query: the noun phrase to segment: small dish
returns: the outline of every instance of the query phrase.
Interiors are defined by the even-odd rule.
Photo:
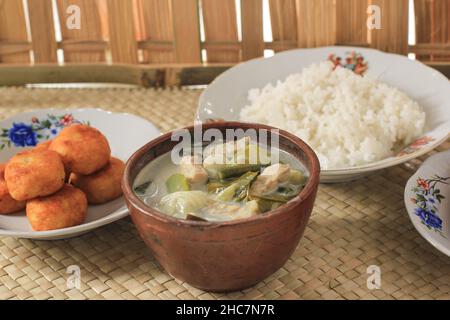
[[[430,243],[440,251],[450,257],[450,151],[446,151],[434,155],[427,159],[418,170],[408,181],[405,188],[404,199],[409,216],[416,230]]]
[[[364,165],[338,169],[323,169],[321,173],[321,182],[339,182],[357,179],[378,170],[396,165],[420,156],[432,150],[447,139],[450,135],[450,83],[448,79],[437,71],[417,61],[411,60],[404,56],[386,53],[372,49],[349,47],[321,47],[323,48],[301,49],[286,51],[265,59],[261,58],[242,63],[225,72],[215,79],[202,94],[198,103],[197,120],[201,122],[219,119],[226,121],[239,121],[240,110],[248,103],[248,90],[255,88],[262,88],[268,83],[274,84],[279,80],[283,80],[289,75],[300,71],[311,64],[327,60],[330,54],[340,57],[345,57],[351,52],[356,52],[362,55],[368,63],[368,68],[365,75],[402,90],[421,105],[426,113],[425,133],[395,155],[385,159]]]
[[[297,246],[302,236],[310,216],[316,196],[319,180],[320,166],[316,155],[305,143],[295,136],[284,131],[271,131],[275,128],[263,125],[234,122],[208,123],[201,127],[203,142],[207,143],[204,132],[211,129],[221,132],[222,136],[230,130],[256,130],[259,143],[263,139],[259,129],[263,129],[270,139],[273,134],[279,137],[279,148],[288,152],[298,159],[309,173],[308,181],[302,191],[294,199],[274,210],[248,218],[224,222],[209,222],[179,219],[172,217],[146,205],[133,191],[132,187],[134,180],[143,167],[158,157],[174,149],[179,142],[172,139],[172,133],[168,133],[148,143],[131,157],[126,166],[122,186],[131,217],[140,235],[164,269],[171,275],[196,287],[208,291],[221,292],[238,290],[250,287],[268,276],[284,265]],[[194,135],[194,127],[187,127],[190,138]]]
[[[37,144],[54,138],[62,128],[73,123],[83,123],[88,124],[100,130],[107,138],[110,144],[113,156],[125,161],[130,157],[133,152],[143,146],[147,141],[160,135],[160,131],[150,122],[134,115],[122,113],[114,113],[98,109],[91,109],[68,109],[64,110],[54,109],[45,109],[19,114],[0,122],[0,163],[5,163],[14,155],[22,150],[33,147]],[[0,236],[10,236],[14,237],[47,240],[61,239],[79,235],[122,218],[128,215],[128,211],[124,203],[123,197],[102,205],[89,206],[86,221],[82,225],[58,230],[39,232],[33,231],[24,212],[8,215],[0,215]]]

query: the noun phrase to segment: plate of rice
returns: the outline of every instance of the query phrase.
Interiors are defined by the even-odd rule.
[[[321,182],[335,182],[352,180],[378,170],[402,163],[431,151],[450,136],[450,81],[437,71],[419,62],[400,55],[390,54],[371,49],[347,47],[323,47],[311,49],[301,49],[282,52],[271,57],[252,60],[233,67],[215,79],[201,95],[196,118],[202,122],[214,120],[238,121],[267,124],[293,133],[309,144],[318,156],[322,169]]]

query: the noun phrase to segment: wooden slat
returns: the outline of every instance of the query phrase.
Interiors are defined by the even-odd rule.
[[[172,10],[174,26],[176,61],[180,63],[196,63],[201,61],[200,38],[200,32],[198,8],[198,0],[172,0]]]
[[[237,41],[233,42],[218,42],[208,41],[201,44],[203,49],[219,51],[238,51],[241,47],[241,43]],[[286,50],[293,49],[297,48],[297,41],[273,41],[269,42],[264,42],[264,49],[267,49],[277,51],[281,51]],[[138,45],[141,47],[158,47],[161,51],[168,47],[170,43],[143,42]],[[363,47],[367,47],[370,45],[367,43],[351,43],[355,46]]]
[[[297,40],[292,40],[288,41],[287,40],[283,41],[279,41],[265,42],[265,49],[272,50],[273,50],[276,52],[293,49],[297,48]]]
[[[140,32],[141,34],[138,40],[158,42],[173,42],[174,40],[173,24],[171,10],[171,0],[138,0],[138,11],[140,11]],[[144,62],[156,63],[175,62],[175,55],[173,51],[153,49],[148,49],[144,50]]]
[[[413,52],[420,56],[425,57],[429,57],[432,59],[431,57],[436,56],[441,56],[445,57],[446,56],[450,56],[450,42],[448,43],[419,43],[415,45],[409,46],[409,51]]]
[[[0,0],[0,46],[2,42],[28,42],[28,37],[26,28],[23,4],[22,0]],[[17,46],[14,51],[10,46],[9,51],[3,51],[0,55],[0,62],[9,63],[20,63],[29,62],[29,54],[28,47],[24,47],[19,51]]]
[[[63,41],[104,41],[105,39],[100,17],[99,7],[99,3],[106,0],[57,0],[59,16],[61,23],[61,32]],[[67,62],[100,62],[105,61],[105,54],[104,47],[97,51],[90,50],[88,51],[84,51],[82,46],[77,48],[71,47],[73,48],[66,47],[64,51],[64,60]],[[80,9],[80,29],[68,29],[66,21],[68,17],[67,10],[70,5],[77,5]]]
[[[32,41],[32,45],[35,63],[40,63],[57,62],[57,53],[56,55],[57,46],[55,36],[55,32],[53,20],[52,0],[39,0],[41,1],[28,0],[28,8]]]
[[[389,0],[370,0],[371,4],[380,6],[381,12],[381,29],[373,29],[369,32],[371,47],[384,51],[402,54],[406,54],[408,46],[408,0],[397,0],[393,1]]]
[[[415,3],[416,27],[416,41],[418,45],[423,44],[427,44],[429,45],[434,44],[438,45],[450,43],[450,1],[446,0],[416,0]],[[437,59],[450,60],[450,52],[441,50],[438,52],[432,52],[424,55],[424,51],[416,52],[418,58],[428,60],[428,59],[433,60]]]
[[[135,38],[137,42],[143,41],[147,40],[146,27],[145,23],[144,22],[144,15],[143,4],[144,0],[132,0],[134,8],[133,13],[133,18],[135,29]]]
[[[280,45],[284,42],[291,43],[297,43],[297,22],[296,7],[295,0],[269,0],[270,15],[271,19],[272,34],[274,42],[281,44],[274,48],[275,52],[285,50],[291,48]]]
[[[297,18],[297,41],[299,47],[316,47],[336,44],[336,17],[335,0],[296,0]]]
[[[432,7],[429,0],[417,0],[414,2],[415,12],[416,38],[416,43],[430,43],[431,39],[433,20],[432,18],[433,14],[431,11]]]
[[[174,48],[173,42],[169,41],[161,41],[146,40],[142,41],[138,41],[138,48],[141,49],[148,51],[153,51],[157,53],[168,52],[172,53],[173,51],[173,46]]]
[[[235,0],[202,0],[202,6],[205,31],[205,41],[238,41],[238,34],[236,16]],[[233,51],[207,50],[207,54],[208,62],[236,62],[240,60],[239,51]]]
[[[105,52],[108,47],[108,42],[101,40],[65,40],[65,41],[58,43],[58,49],[62,49],[66,52],[74,53],[75,52],[85,53],[94,52],[96,53],[101,52]],[[76,62],[81,62],[80,60]]]
[[[211,64],[206,67],[200,63],[196,64],[157,64],[153,65],[117,64],[112,65],[102,64],[86,64],[82,63],[70,64],[60,66],[53,64],[41,64],[36,66],[22,65],[4,65],[0,66],[0,86],[7,86],[40,83],[112,83],[131,84],[148,87],[183,86],[200,85],[207,84],[214,80],[219,74],[231,67],[231,64]]]
[[[108,7],[107,0],[100,0],[98,3],[98,7],[100,18],[101,29],[103,34],[103,38],[108,40],[109,38],[109,32]]]
[[[243,0],[241,3],[242,36],[242,59],[245,60],[251,59],[257,57],[263,56],[264,52],[263,25],[263,13],[262,0]]]
[[[202,48],[207,50],[208,51],[226,51],[235,52],[241,49],[241,43],[237,41],[232,42],[232,41],[225,42],[215,41],[207,41],[202,44]]]
[[[368,43],[367,14],[368,0],[336,0],[336,44],[344,44],[348,45]]]
[[[31,44],[27,41],[0,41],[0,56],[4,55],[7,56],[7,57],[11,55],[22,54],[25,52],[29,52],[31,48]],[[20,62],[18,61],[11,61],[14,62]],[[24,62],[28,62],[26,61],[21,61]]]
[[[85,82],[108,83],[115,83],[132,84],[147,87],[155,87],[193,85],[201,85],[208,84],[212,81],[220,74],[233,66],[229,63],[225,64],[208,64],[208,66],[201,64],[176,64],[136,65],[116,64],[112,65],[100,64],[82,64],[84,63],[72,64],[69,63],[63,66],[43,64],[34,66],[14,64],[16,65],[0,65],[0,86],[14,86],[35,83],[81,83]],[[445,75],[450,79],[450,63],[440,63],[434,62],[427,64]]]
[[[110,44],[111,52],[113,62],[132,63],[138,63],[137,44],[135,32],[135,27],[133,17],[133,1],[115,0],[107,0]]]
[[[450,42],[450,2],[447,0],[415,0],[416,24],[416,39],[418,43],[443,43]]]

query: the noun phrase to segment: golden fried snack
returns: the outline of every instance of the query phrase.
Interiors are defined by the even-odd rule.
[[[63,163],[59,155],[53,151],[42,149],[36,150],[24,151],[17,154],[11,159],[6,166],[5,173],[5,178],[7,186],[11,196],[16,200],[21,201],[32,199],[41,196],[46,196],[52,194],[61,189],[64,184],[65,176],[65,172]]]
[[[35,151],[45,149],[43,150],[48,150],[50,146],[53,141],[54,140],[49,140],[44,142],[43,142],[37,145],[33,150]],[[65,182],[68,182],[69,180],[70,175],[70,171],[66,171]]]
[[[0,164],[0,214],[9,214],[14,213],[21,210],[25,208],[26,202],[24,201],[17,201],[10,196],[6,183],[4,179],[4,173],[6,164]]]
[[[107,166],[91,175],[83,175],[72,173],[69,182],[84,191],[87,197],[89,204],[101,204],[117,198],[122,195],[121,182],[125,166],[125,164],[120,160],[112,157]]]
[[[36,150],[40,150],[45,149],[43,150],[48,150],[53,140],[47,140],[47,141],[40,143],[33,149]]]
[[[49,196],[36,198],[27,202],[26,207],[26,213],[33,230],[38,231],[47,231],[75,226],[80,224],[85,220],[87,212],[87,200],[85,194],[80,190],[68,184],[66,184],[61,190],[54,194]]]
[[[62,158],[67,171],[85,175],[89,175],[102,168],[107,164],[110,158],[111,152],[109,144],[106,138],[101,132],[94,128],[84,125],[76,124],[63,129],[57,138],[55,138],[50,146],[50,150],[56,151]]]

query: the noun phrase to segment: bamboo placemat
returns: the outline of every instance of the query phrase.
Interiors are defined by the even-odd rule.
[[[172,278],[159,267],[137,234],[129,217],[79,237],[61,241],[37,241],[0,237],[0,299],[276,299],[450,299],[450,259],[429,245],[415,230],[408,218],[403,201],[404,184],[428,155],[420,159],[382,171],[354,182],[320,186],[315,207],[307,228],[298,248],[283,268],[259,284],[245,291],[226,294],[215,294],[204,292]],[[164,131],[191,124],[200,90],[162,90],[127,88],[87,89],[48,89],[0,88],[0,118],[33,109],[53,107],[60,108],[98,107],[116,112],[129,112],[151,120]],[[371,265],[378,265],[381,271],[381,288],[374,290],[367,289],[367,268]],[[67,289],[67,268],[71,265],[78,265],[81,270],[81,289]],[[440,151],[450,148],[449,141],[440,147]]]

